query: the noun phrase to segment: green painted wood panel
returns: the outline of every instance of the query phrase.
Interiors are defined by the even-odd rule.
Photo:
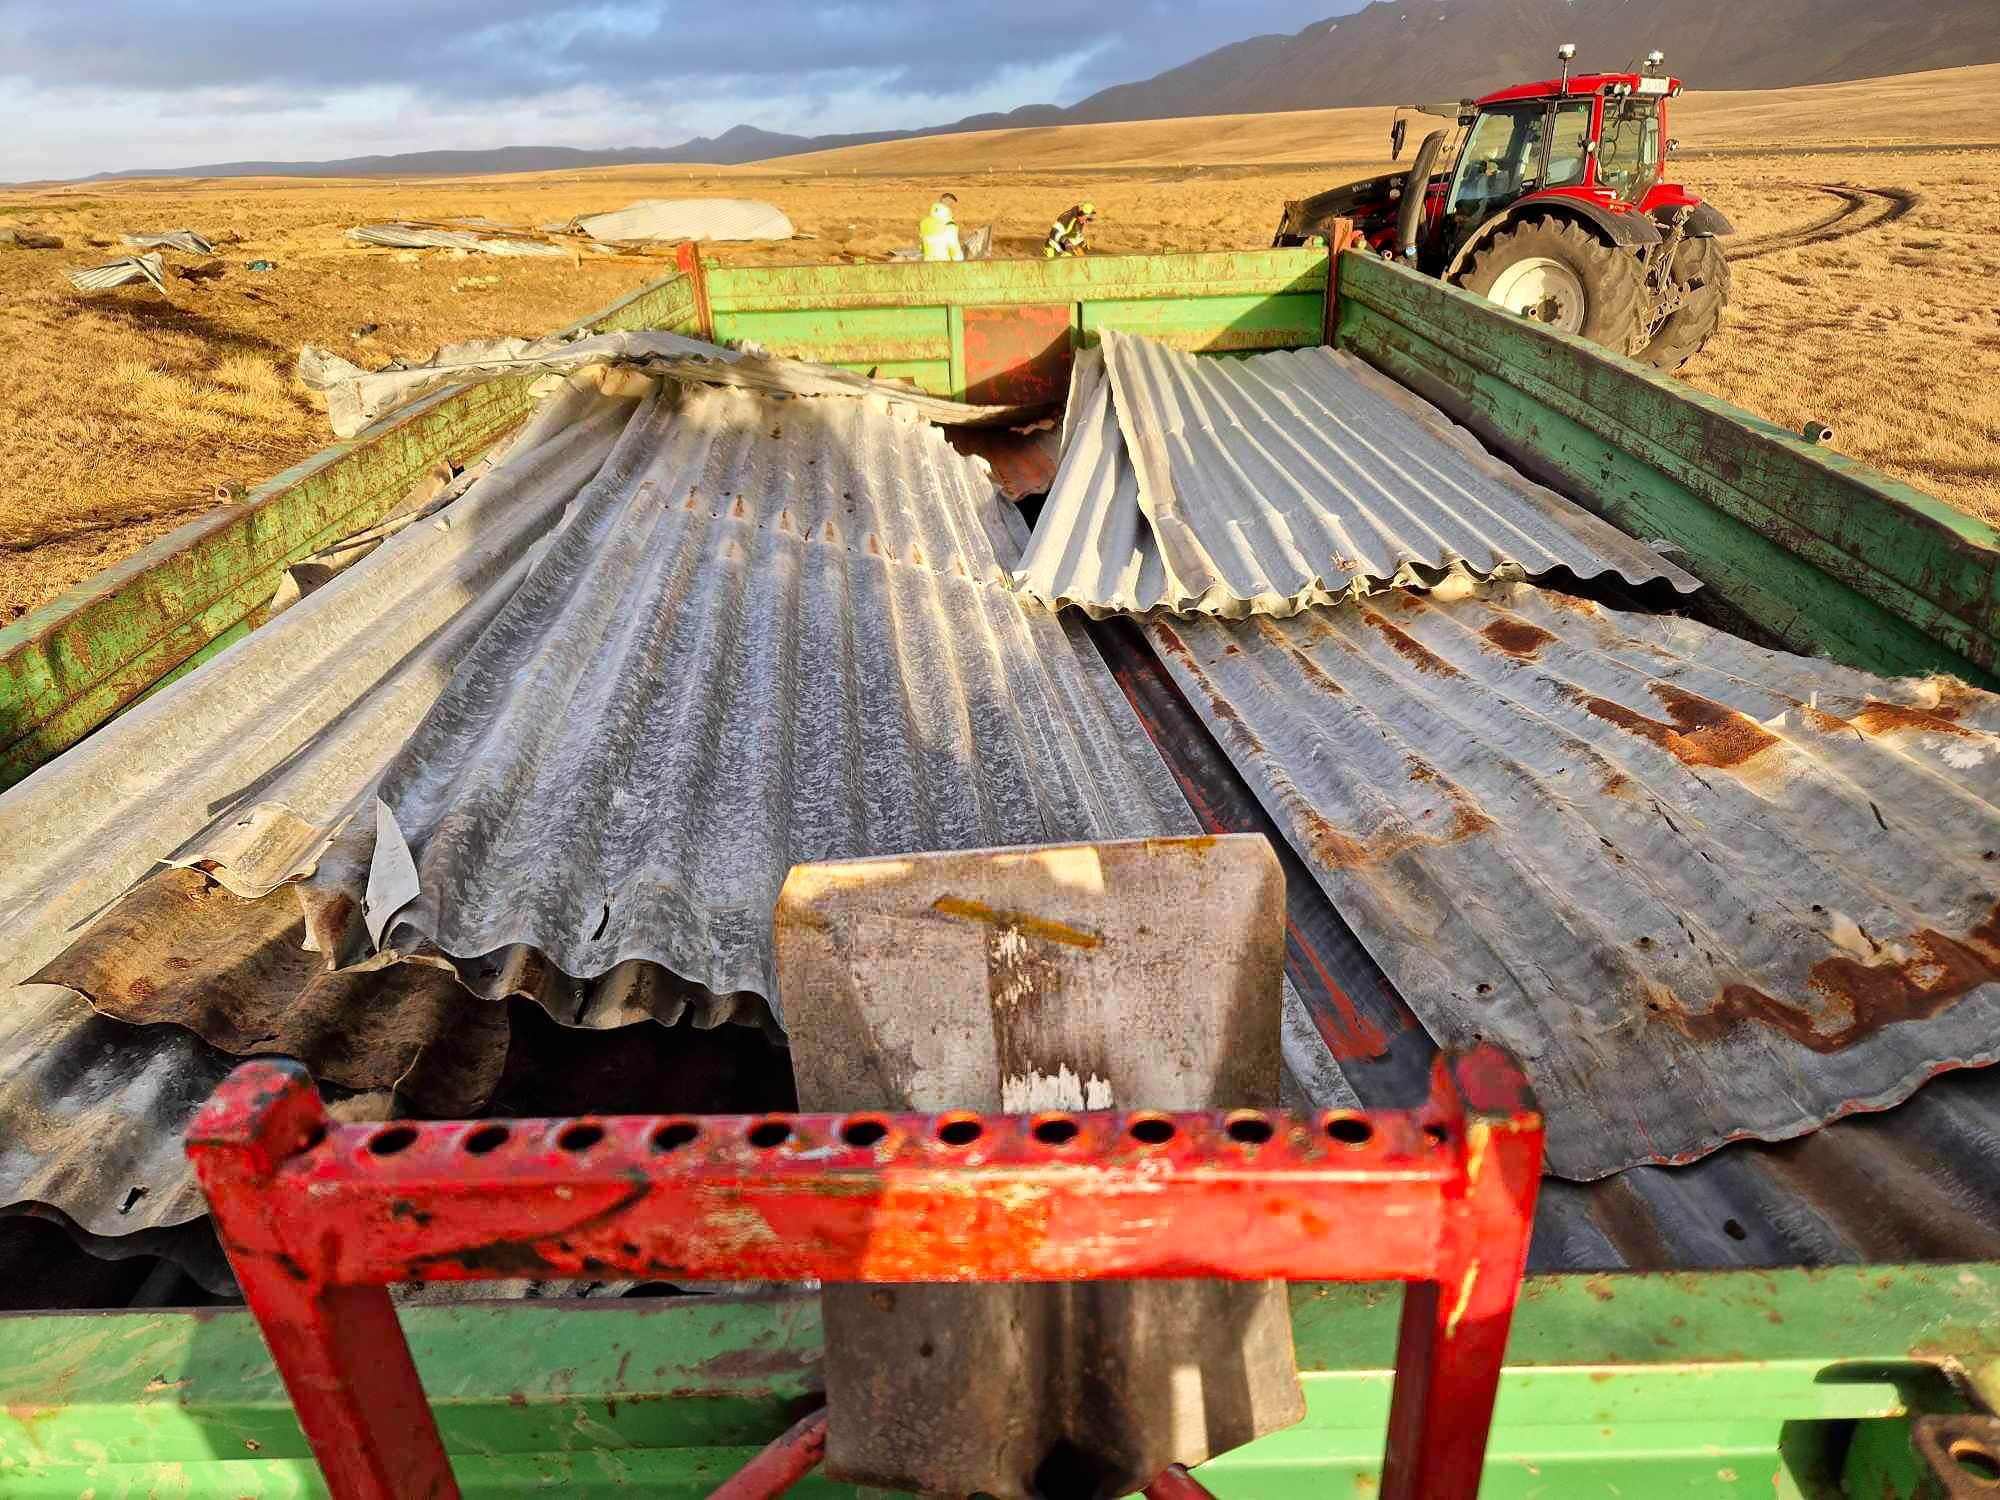
[[[1909,1413],[1964,1408],[1936,1361],[1972,1366],[1991,1354],[2000,1322],[2000,1267],[1971,1265],[1706,1274],[1530,1277],[1517,1317],[1481,1496],[1826,1496],[1846,1465],[1878,1478],[1881,1452],[1906,1439]],[[403,1323],[467,1494],[547,1493],[701,1496],[821,1396],[822,1340],[814,1296],[573,1303],[518,1302],[404,1308]],[[216,1309],[193,1313],[138,1312],[0,1316],[0,1484],[10,1496],[323,1495],[288,1402],[246,1312]],[[1295,1339],[1308,1405],[1304,1422],[1203,1467],[1201,1477],[1223,1500],[1373,1493],[1386,1421],[1399,1294],[1395,1287],[1299,1286],[1292,1293]],[[1853,1432],[1868,1431],[1870,1455],[1857,1464],[1848,1450]],[[1868,1498],[1912,1496],[1912,1489],[1870,1484]],[[814,1479],[799,1495],[854,1494]]]
[[[1338,341],[1474,428],[1536,473],[1638,537],[1667,539],[1686,550],[1688,566],[1749,620],[1789,646],[1886,673],[1946,670],[1990,686],[2000,662],[2000,533],[1922,492],[1630,360],[1506,314],[1480,298],[1352,251],[1340,265]]]
[[[1315,346],[1322,340],[1323,292],[1317,291],[1227,295],[1179,299],[1112,299],[1087,301],[1081,305],[1081,323],[1086,345],[1095,344],[1103,328],[1152,337],[1177,347],[1198,352],[1242,352]]]

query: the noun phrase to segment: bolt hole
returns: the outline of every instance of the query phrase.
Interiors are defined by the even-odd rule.
[[[1748,1240],[1747,1231],[1741,1223],[1733,1218],[1725,1220],[1722,1227],[1726,1235],[1735,1240],[1740,1241]]]
[[[575,1123],[564,1128],[557,1137],[557,1144],[562,1150],[573,1152],[584,1151],[598,1144],[604,1138],[604,1131],[601,1126],[591,1123]]]
[[[1493,987],[1490,983],[1484,982],[1480,982],[1475,987],[1475,994],[1482,996],[1490,995],[1493,991]]]
[[[1351,1116],[1343,1116],[1330,1120],[1325,1127],[1327,1135],[1336,1142],[1350,1146],[1361,1146],[1371,1140],[1374,1134],[1373,1127],[1366,1120]]]
[[[938,1139],[945,1144],[956,1147],[968,1146],[979,1139],[983,1133],[983,1125],[977,1119],[961,1118],[944,1122],[938,1129]]]
[[[660,1127],[652,1137],[651,1144],[654,1150],[662,1153],[675,1151],[695,1141],[700,1135],[699,1127],[687,1122],[675,1122]]]
[[[1060,1117],[1040,1121],[1033,1128],[1034,1138],[1043,1144],[1057,1146],[1068,1144],[1078,1136],[1080,1128],[1074,1120]]]
[[[770,1149],[783,1144],[792,1134],[791,1126],[787,1122],[776,1120],[766,1120],[752,1127],[748,1134],[750,1145],[762,1149]]]
[[[1129,1128],[1130,1136],[1143,1144],[1152,1145],[1164,1144],[1172,1139],[1175,1133],[1175,1127],[1172,1121],[1161,1117],[1148,1117],[1133,1121]]]
[[[1245,1115],[1231,1118],[1225,1126],[1226,1134],[1234,1141],[1244,1144],[1261,1144],[1270,1140],[1275,1132],[1268,1120],[1256,1115]]]
[[[1953,1442],[1948,1449],[1949,1455],[1958,1466],[1982,1485],[2000,1487],[2000,1457],[1976,1440],[1962,1438]]]
[[[1449,1133],[1444,1127],[1434,1124],[1429,1124],[1422,1127],[1422,1133],[1429,1144],[1434,1148],[1441,1148],[1449,1143]]]
[[[509,1139],[510,1132],[506,1126],[498,1124],[487,1124],[476,1129],[465,1138],[462,1149],[469,1154],[484,1155],[496,1149]]]
[[[843,1141],[849,1146],[865,1148],[876,1145],[888,1135],[888,1128],[883,1122],[870,1119],[858,1119],[847,1122],[841,1133]]]
[[[627,1241],[620,1244],[620,1254],[629,1259],[635,1259],[641,1254],[640,1247],[635,1243]]]
[[[417,1139],[417,1131],[409,1125],[396,1125],[377,1132],[368,1141],[367,1148],[370,1153],[379,1157],[391,1156],[408,1148]]]

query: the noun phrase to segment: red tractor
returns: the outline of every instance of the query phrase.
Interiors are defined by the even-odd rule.
[[[1570,75],[1574,45],[1561,48],[1562,78],[1510,87],[1454,106],[1406,106],[1456,120],[1457,131],[1436,130],[1421,143],[1409,168],[1287,203],[1276,245],[1303,245],[1329,235],[1336,220],[1350,219],[1371,249],[1485,296],[1507,309],[1672,371],[1701,349],[1720,323],[1729,292],[1729,269],[1717,239],[1733,232],[1725,216],[1681,186],[1662,180],[1668,152],[1666,106],[1683,85],[1662,73],[1663,55],[1653,52],[1642,72]],[[1399,108],[1392,127],[1392,159],[1400,155],[1407,123]]]

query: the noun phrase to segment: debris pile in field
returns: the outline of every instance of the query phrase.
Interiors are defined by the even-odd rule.
[[[561,257],[571,252],[547,239],[497,225],[469,227],[402,222],[355,226],[346,231],[346,239],[361,245],[400,249],[441,249],[508,257]]]

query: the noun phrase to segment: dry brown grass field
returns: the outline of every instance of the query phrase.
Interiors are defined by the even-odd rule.
[[[814,238],[779,245],[711,247],[725,261],[764,263],[873,259],[914,238],[915,221],[941,184],[958,191],[962,221],[997,225],[997,254],[1032,254],[1051,214],[1087,193],[1106,215],[1096,245],[1105,252],[1263,247],[1285,200],[1378,166],[1390,111],[1368,109],[974,134],[856,148],[738,169],[624,169],[446,180],[157,180],[0,191],[0,224],[62,234],[64,251],[0,248],[0,626],[205,510],[217,483],[256,483],[329,441],[327,426],[290,374],[300,344],[322,343],[370,366],[453,339],[556,328],[658,274],[633,262],[398,256],[349,247],[341,233],[355,222],[471,215],[524,224],[617,207],[637,197],[723,193],[771,198]],[[1737,224],[1734,309],[1719,338],[1683,372],[1692,383],[1791,428],[1816,419],[1836,427],[1839,448],[1997,523],[2000,519],[2000,82],[2000,65],[1765,94],[1689,94],[1673,123],[1687,156],[1678,171]],[[171,301],[139,288],[80,298],[59,271],[113,256],[119,232],[177,227],[242,238],[218,252],[223,274],[202,283],[173,279]],[[253,258],[277,262],[269,274],[244,269]]]

